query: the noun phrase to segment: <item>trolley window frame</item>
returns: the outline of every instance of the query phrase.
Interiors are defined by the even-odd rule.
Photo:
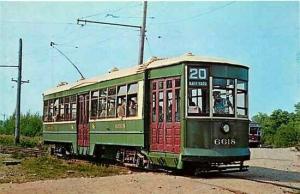
[[[211,70],[209,65],[202,64],[200,65],[191,64],[185,66],[185,78],[186,76],[185,83],[185,90],[186,94],[185,103],[185,114],[186,118],[189,117],[195,117],[197,118],[202,117],[206,118],[210,116],[210,78]],[[209,103],[205,105],[206,109],[206,111],[208,110],[208,114],[207,112],[202,112],[203,110],[204,104],[202,104],[201,109],[199,109],[199,111],[199,113],[189,113],[189,109],[190,105],[189,106],[190,100],[188,99],[189,97],[189,89],[196,89],[197,93],[196,98],[199,98],[199,96],[198,89],[202,89],[207,91],[206,98],[207,98],[205,103]],[[192,78],[190,81],[189,75],[188,73],[191,68],[204,69],[206,69],[206,74],[205,78],[201,79],[199,74],[198,81],[200,84],[198,85],[191,86],[190,87],[189,82],[194,80]],[[207,85],[201,85],[201,82],[205,83],[206,81]],[[203,98],[203,94],[201,90],[201,94],[200,97]],[[201,108],[200,107],[197,106],[198,108]],[[200,72],[196,72],[199,73],[200,75]],[[198,103],[198,99],[197,100]]]
[[[248,104],[249,92],[248,90],[249,86],[249,80],[239,79],[232,77],[225,77],[215,76],[215,77],[211,75],[212,71],[210,65],[206,65],[203,63],[196,63],[198,64],[192,63],[187,63],[185,64],[184,65],[184,90],[186,95],[185,96],[184,101],[185,99],[184,106],[185,104],[184,110],[184,114],[185,118],[190,119],[217,119],[238,120],[249,120],[249,102]],[[189,89],[188,82],[188,70],[190,66],[203,67],[207,67],[208,69],[208,76],[209,96],[209,116],[189,116],[188,113],[188,87]],[[213,78],[218,78],[233,79],[234,81],[234,91],[233,89],[234,95],[234,115],[232,116],[221,116],[213,115],[213,102],[212,98],[213,98],[212,94],[213,88]],[[247,86],[246,95],[246,100],[245,105],[247,110],[246,115],[242,116],[238,116],[237,111],[237,101],[236,103],[237,95],[237,80],[238,80],[246,82]],[[243,66],[240,67],[243,68]]]

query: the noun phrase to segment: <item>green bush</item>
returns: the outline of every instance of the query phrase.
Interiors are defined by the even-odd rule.
[[[295,122],[291,122],[286,125],[281,125],[281,127],[279,127],[274,137],[274,143],[276,147],[285,147],[294,146],[300,143],[300,125],[299,125]]]
[[[38,147],[42,145],[42,137],[38,136],[34,137],[30,137],[22,136],[20,138],[20,142],[19,146],[24,147]],[[14,146],[14,136],[12,135],[6,135],[2,134],[1,136],[0,134],[0,145],[13,146]]]
[[[21,115],[20,122],[20,131],[21,135],[33,137],[36,136],[41,136],[42,134],[42,120],[40,115],[36,113],[34,114],[32,114],[28,112],[29,113],[23,114]],[[6,135],[14,134],[15,124],[15,115],[11,115],[6,121],[2,122],[2,124],[0,128],[0,134],[8,134]]]
[[[270,116],[264,113],[258,113],[257,115],[253,116],[252,120],[260,124],[262,128],[262,144],[272,145],[278,147],[282,147],[295,146],[300,144],[300,102],[295,105],[295,112],[291,113],[279,109],[272,112]]]

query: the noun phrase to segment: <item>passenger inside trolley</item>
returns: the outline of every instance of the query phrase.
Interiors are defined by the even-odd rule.
[[[229,98],[229,96],[228,94],[224,94],[227,96],[223,98],[220,91],[215,91],[213,92],[214,102],[214,112],[218,114],[231,114],[229,113],[233,112],[233,106]],[[224,95],[223,93],[222,95]],[[230,110],[231,108],[231,112]]]

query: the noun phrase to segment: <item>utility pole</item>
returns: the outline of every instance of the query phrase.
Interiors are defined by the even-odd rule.
[[[142,26],[131,25],[118,23],[104,22],[87,20],[77,19],[77,24],[82,25],[82,26],[87,24],[88,23],[92,23],[105,25],[109,25],[125,27],[132,28],[138,28],[140,31],[140,38],[139,51],[138,64],[142,64],[143,63],[144,49],[144,44],[146,28],[146,24],[147,6],[147,1],[144,1],[143,6],[143,19]]]
[[[139,53],[139,57],[138,61],[140,65],[141,64],[143,63],[144,53],[144,47],[145,35],[146,25],[147,9],[147,1],[144,2],[143,13],[143,21],[142,26],[140,32],[140,44]]]
[[[19,42],[19,54],[18,71],[17,89],[17,94],[16,111],[15,129],[15,144],[18,144],[20,141],[20,110],[21,94],[21,90],[22,72],[22,39],[20,39]]]
[[[20,111],[21,93],[21,84],[24,83],[29,83],[29,80],[25,81],[22,81],[22,39],[19,39],[19,55],[18,66],[12,65],[0,65],[0,67],[13,67],[13,68],[17,67],[18,69],[18,79],[16,80],[12,78],[11,81],[17,82],[17,95],[16,110],[15,131],[15,139],[14,143],[17,144],[19,143],[20,137]]]

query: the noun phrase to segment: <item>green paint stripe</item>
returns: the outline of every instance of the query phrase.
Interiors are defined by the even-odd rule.
[[[56,140],[50,139],[44,139],[44,141],[49,142],[58,142],[69,143],[73,143],[73,141],[62,140],[58,140],[54,139]]]
[[[141,131],[90,131],[90,134],[142,134],[145,132]]]
[[[45,131],[42,133],[47,134],[77,134],[77,132],[75,131]]]
[[[130,146],[136,146],[141,147],[141,145],[139,144],[133,144],[119,143],[113,143],[101,142],[97,141],[99,142],[92,142],[96,145],[111,145],[115,146],[115,145]]]
[[[179,154],[172,153],[166,152],[155,152],[151,151],[150,153],[149,151],[149,156],[152,157],[165,157],[174,158],[178,158],[179,156]]]

